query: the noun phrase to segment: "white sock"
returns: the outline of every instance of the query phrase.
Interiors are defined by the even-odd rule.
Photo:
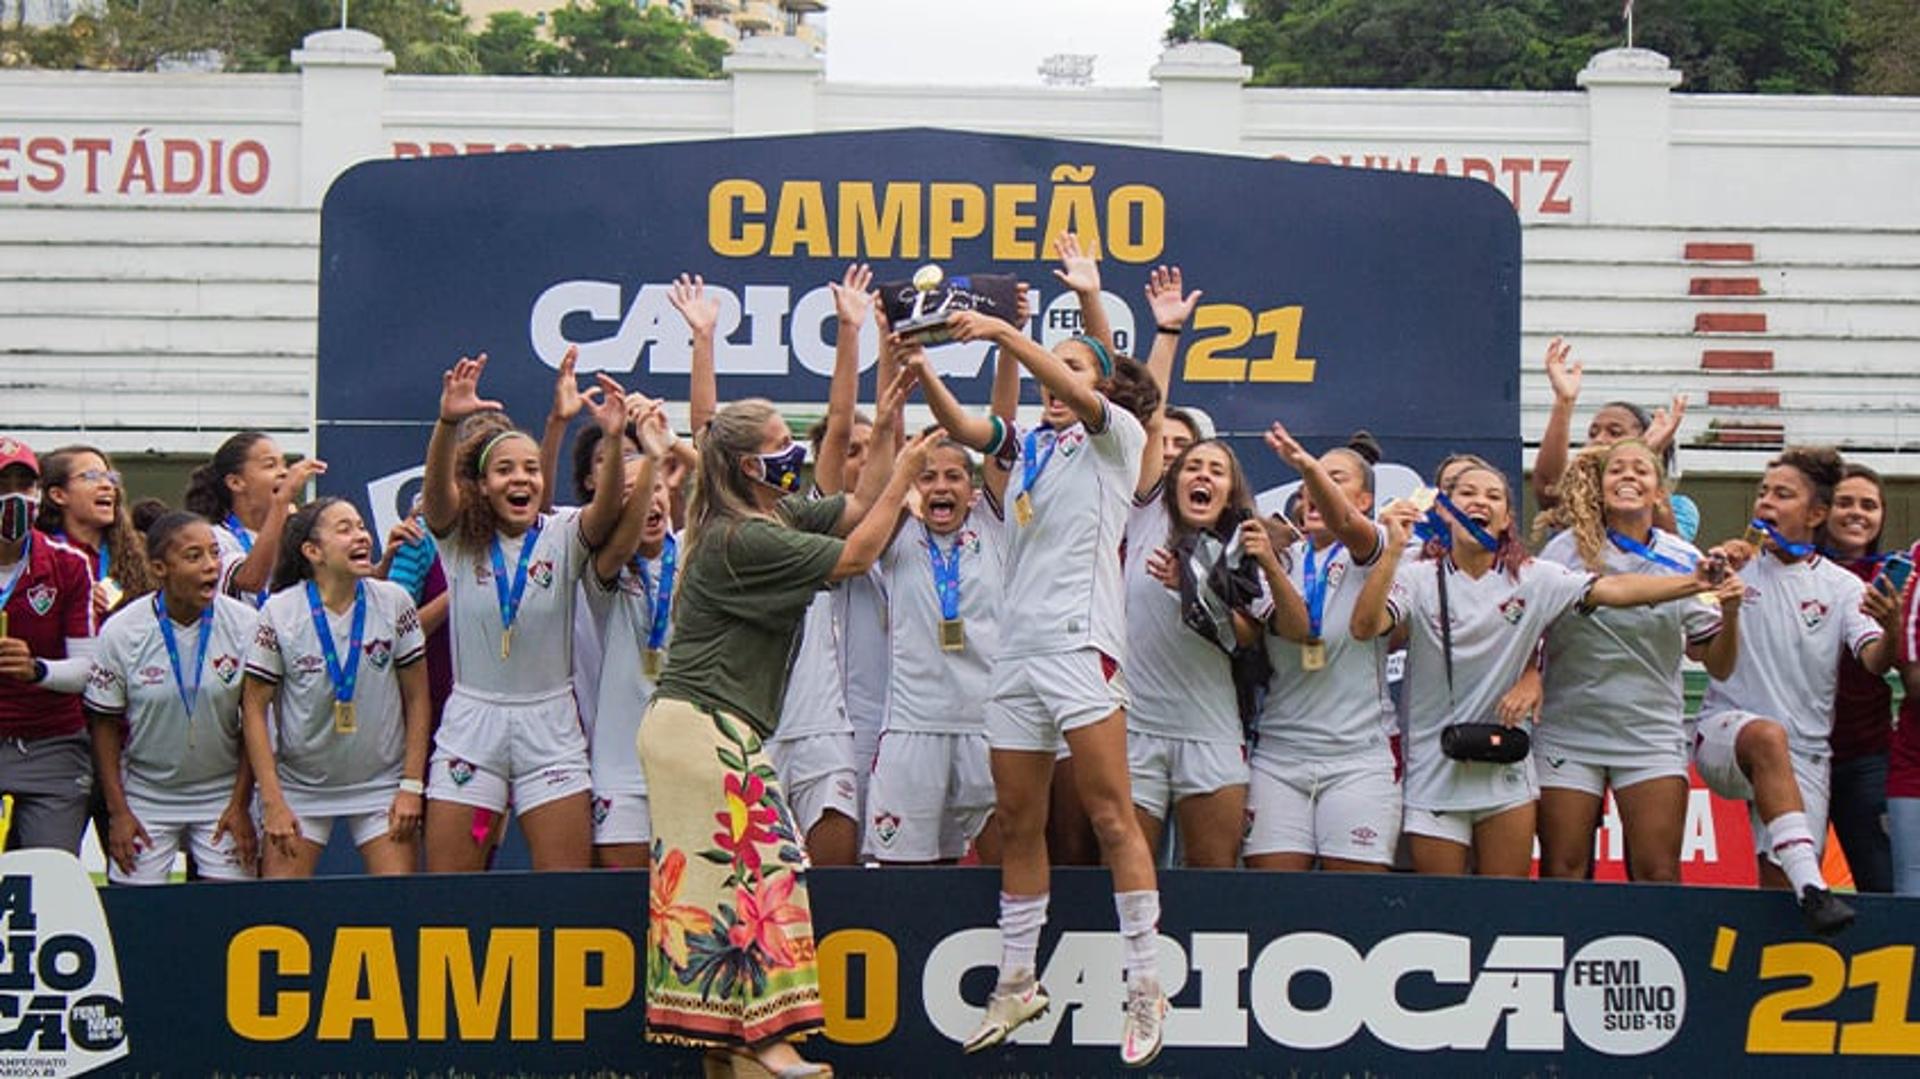
[[[1002,934],[1002,953],[999,982],[1002,987],[1023,985],[1034,978],[1040,934],[1046,923],[1049,893],[1023,896],[1002,892],[1000,896],[999,926]]]
[[[1143,977],[1157,984],[1157,925],[1160,913],[1159,895],[1156,889],[1130,892],[1115,892],[1115,901],[1121,933],[1125,945],[1124,968],[1127,980],[1131,983]]]
[[[1823,889],[1827,887],[1821,872],[1816,853],[1817,849],[1804,812],[1782,813],[1765,823],[1771,850],[1790,882],[1795,895],[1799,896],[1808,885]]]

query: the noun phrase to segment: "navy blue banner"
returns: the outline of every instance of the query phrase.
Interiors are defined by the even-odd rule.
[[[1172,376],[1171,401],[1207,410],[1222,432],[1235,436],[1258,487],[1292,477],[1250,439],[1279,417],[1316,450],[1366,427],[1382,440],[1388,459],[1425,471],[1446,451],[1473,450],[1518,473],[1520,238],[1512,207],[1488,185],[1456,179],[1033,138],[906,130],[363,163],[332,187],[323,208],[318,391],[319,453],[331,463],[323,487],[356,499],[373,490],[375,520],[393,520],[395,477],[421,460],[443,370],[462,354],[491,354],[483,393],[504,400],[523,425],[538,427],[550,402],[553,372],[570,343],[581,347],[580,372],[604,371],[653,395],[685,400],[690,349],[683,322],[667,303],[667,286],[680,272],[702,273],[722,304],[718,366],[722,401],[756,394],[799,405],[825,402],[836,326],[828,286],[851,260],[872,262],[877,280],[903,280],[926,262],[955,273],[1013,273],[1037,290],[1032,334],[1050,344],[1079,329],[1078,303],[1051,275],[1050,236],[1069,229],[1099,255],[1107,306],[1123,348],[1144,357],[1155,329],[1142,291],[1155,265],[1182,266],[1188,288],[1205,290]],[[984,344],[936,348],[932,359],[963,400],[985,404],[992,372]]]
[[[1185,871],[1165,874],[1160,969],[1174,1002],[1159,1070],[1172,1075],[1277,1073],[1466,1075],[1747,1073],[1767,1069],[1802,1075],[1911,1074],[1920,1057],[1920,1017],[1912,1006],[1920,902],[1861,897],[1859,923],[1836,942],[1810,940],[1786,894],[1699,888],[1429,878]],[[126,1073],[268,1072],[290,1074],[458,1071],[482,1075],[665,1074],[697,1072],[698,1054],[643,1044],[647,877],[637,873],[596,872],[181,886],[104,892],[125,998]],[[817,870],[811,878],[829,1027],[808,1051],[852,1073],[935,1075],[1117,1072],[1122,955],[1107,876],[1099,871],[1059,871],[1040,965],[1055,1008],[1004,1047],[970,1058],[957,1045],[975,1023],[998,957],[993,870]]]

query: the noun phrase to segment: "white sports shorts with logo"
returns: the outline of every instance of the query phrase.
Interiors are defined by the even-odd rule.
[[[1523,798],[1501,805],[1484,809],[1437,810],[1406,806],[1403,816],[1403,831],[1411,835],[1417,835],[1449,841],[1462,846],[1472,847],[1475,826],[1524,806],[1532,805],[1535,799]]]
[[[991,749],[1057,753],[1064,743],[1064,733],[1099,721],[1131,704],[1122,675],[1113,661],[1094,648],[1084,648],[1071,651],[1000,659],[995,663],[986,714],[986,732]]]
[[[1724,798],[1748,801],[1756,853],[1778,863],[1772,856],[1770,839],[1756,807],[1752,805],[1753,787],[1736,760],[1736,741],[1741,730],[1754,721],[1773,721],[1753,713],[1732,711],[1699,718],[1695,727],[1693,761],[1710,790]],[[1807,826],[1814,839],[1817,852],[1823,852],[1827,834],[1830,797],[1830,758],[1824,754],[1809,756],[1796,751],[1789,754],[1802,799]]]
[[[592,789],[587,744],[570,687],[526,700],[493,700],[470,695],[456,686],[445,707],[429,768],[427,792],[429,800],[450,802],[503,813],[510,804],[523,815],[541,806]]]
[[[1325,759],[1294,758],[1285,760],[1256,751],[1252,759],[1249,798],[1250,828],[1244,851],[1246,855],[1293,853],[1382,865],[1393,863],[1402,825],[1402,794],[1390,751],[1383,745],[1361,754]]]
[[[1533,750],[1538,781],[1541,787],[1578,791],[1600,799],[1609,786],[1618,792],[1652,780],[1668,778],[1688,779],[1685,757],[1677,756],[1643,765],[1628,767],[1590,763],[1566,755],[1536,741]]]
[[[1249,782],[1249,769],[1244,746],[1128,731],[1128,751],[1132,803],[1158,820],[1165,820],[1170,807],[1187,797],[1214,793],[1232,786],[1246,786]]]
[[[985,734],[946,734],[891,731],[882,734],[868,792],[863,855],[885,862],[928,862],[959,859],[984,827],[995,806],[995,790],[989,764],[989,751]]]
[[[643,793],[616,793],[602,794],[595,791],[592,802],[593,839],[594,845],[616,845],[649,844],[652,838],[650,808],[647,795]]]
[[[859,800],[858,773],[855,766],[856,736],[850,731],[767,741],[765,746],[780,779],[782,789],[802,836],[811,830],[829,810],[839,813],[858,825],[862,818]]]
[[[356,849],[390,832],[389,813],[398,782],[396,777],[394,788],[383,795],[371,795],[358,791],[350,793],[298,787],[282,778],[283,790],[288,807],[296,816],[302,838],[323,846],[329,842],[336,821],[346,821]]]
[[[236,842],[230,831],[215,841],[216,818],[194,823],[164,823],[153,820],[154,810],[130,798],[130,807],[136,819],[140,820],[151,842],[137,852],[132,872],[123,872],[117,863],[108,858],[108,876],[111,883],[129,885],[155,885],[168,883],[176,858],[185,844],[200,875],[207,880],[250,880],[257,876],[257,866],[238,862]]]

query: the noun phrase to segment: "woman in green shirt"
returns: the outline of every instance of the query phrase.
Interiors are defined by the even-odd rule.
[[[798,489],[805,450],[770,403],[751,398],[718,411],[703,440],[666,666],[640,733],[640,752],[654,813],[648,948],[647,1007],[649,1040],[729,1050],[781,1076],[827,1075],[831,1069],[804,1061],[793,1044],[823,1024],[801,840],[762,745],[776,725],[801,621],[813,594],[828,583],[864,574],[886,547],[907,491],[939,432],[910,440],[896,460],[870,463],[855,493],[811,501],[787,497]],[[897,378],[880,403],[876,439],[895,419],[913,376]]]

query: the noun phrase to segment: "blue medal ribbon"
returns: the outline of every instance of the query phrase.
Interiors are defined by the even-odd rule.
[[[343,667],[337,652],[327,614],[316,583],[309,578],[305,586],[310,610],[336,700],[342,704],[351,704],[354,698],[368,606],[364,582],[356,582],[354,606],[350,631],[349,655]]]
[[[1841,566],[1870,567],[1876,571],[1886,563],[1896,552],[1883,552],[1875,554],[1867,554],[1856,557],[1847,556],[1821,546],[1818,553]]]
[[[197,639],[197,655],[193,681],[190,688],[186,683],[173,623],[165,605],[163,593],[157,591],[154,596],[154,607],[157,624],[169,658],[175,687],[190,725],[207,661],[217,598],[202,611],[199,621]]]
[[[677,543],[674,536],[670,534],[665,537],[660,563],[659,585],[657,591],[645,568],[643,560],[636,555],[633,568],[651,605],[651,616],[647,644],[648,650],[659,651],[664,644],[669,622],[677,565]]]
[[[1691,574],[1695,571],[1697,560],[1683,560],[1661,554],[1651,545],[1644,544],[1612,528],[1607,528],[1606,535],[1615,547],[1627,553],[1682,574]],[[1651,538],[1657,543],[1657,529]]]
[[[1751,527],[1759,529],[1783,552],[1793,559],[1803,558],[1815,551],[1815,545],[1811,543],[1796,543],[1789,541],[1770,523],[1755,517],[1751,522]]]
[[[531,559],[542,529],[542,522],[537,518],[529,527],[525,534],[511,586],[508,585],[504,554],[497,533],[490,541],[490,556],[496,593],[503,624],[503,632],[512,630],[525,591]]]
[[[1316,568],[1315,549],[1309,541],[1303,565],[1303,595],[1310,618],[1310,637],[1315,640],[1321,639],[1324,609],[1329,576],[1328,571],[1343,549],[1343,544],[1336,542],[1329,547],[1324,558]]]
[[[1032,488],[1048,464],[1058,444],[1058,435],[1051,428],[1039,427],[1028,432],[1024,440],[1023,465],[1023,480],[1021,493],[1032,499]],[[1038,439],[1044,430],[1049,436],[1043,455],[1039,451]]]
[[[1488,552],[1497,552],[1499,541],[1485,529],[1462,513],[1445,493],[1436,495],[1436,505],[1444,510],[1450,515]]]
[[[958,534],[950,551],[944,555],[933,534],[923,525],[936,593],[940,606],[942,619],[947,622],[956,621],[960,615],[960,562],[962,550]]]
[[[18,585],[30,574],[33,535],[30,529],[24,539],[18,570],[0,593],[0,612],[5,609]]]
[[[243,523],[230,511],[223,523],[239,544],[244,554],[250,556],[253,550],[254,542]],[[269,598],[269,592],[264,589],[251,596],[253,604],[256,608],[263,607]]]

